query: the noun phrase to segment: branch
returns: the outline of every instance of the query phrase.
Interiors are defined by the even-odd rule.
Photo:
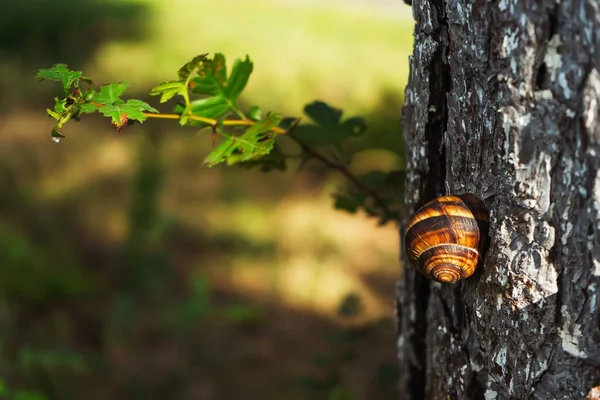
[[[225,120],[221,122],[225,126],[252,126],[257,122],[247,119],[239,120]],[[164,114],[148,113],[144,112],[143,114],[148,118],[177,119],[181,118],[181,115],[177,114]],[[193,115],[189,115],[188,119],[204,122],[214,127],[218,124],[219,121],[215,119],[197,116]],[[282,128],[278,127],[274,127],[270,130],[279,134],[285,135],[288,132]]]
[[[351,172],[343,165],[333,162],[322,155],[312,148],[301,139],[294,135],[293,131],[299,122],[299,118],[287,132],[286,136],[287,136],[294,141],[310,156],[316,159],[328,167],[337,171],[343,175],[347,179],[360,191],[372,199],[379,208],[386,219],[393,220],[397,220],[397,218],[389,208],[384,200],[374,191],[366,186]]]

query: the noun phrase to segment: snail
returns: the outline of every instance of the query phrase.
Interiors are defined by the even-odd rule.
[[[483,203],[476,195],[468,193],[461,195],[440,197],[426,204],[415,212],[408,225],[405,236],[405,246],[409,261],[423,274],[438,282],[447,283],[455,283],[461,279],[465,279],[473,274],[481,258],[487,238],[487,232],[489,223],[488,214]]]

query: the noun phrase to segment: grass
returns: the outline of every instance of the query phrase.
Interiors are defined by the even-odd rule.
[[[378,106],[381,92],[392,92],[401,97],[408,72],[408,59],[412,46],[412,24],[404,18],[410,9],[399,3],[395,13],[399,19],[390,18],[389,14],[369,12],[369,4],[365,3],[360,13],[340,2],[308,5],[292,1],[175,0],[170,2],[149,1],[154,19],[149,24],[148,36],[144,41],[133,43],[115,42],[104,46],[90,65],[100,74],[111,80],[128,80],[136,89],[149,90],[148,83],[171,79],[182,64],[197,54],[205,52],[222,52],[232,59],[249,55],[255,63],[255,69],[244,98],[248,103],[259,104],[267,109],[298,115],[303,105],[317,98],[331,103],[351,113],[363,113]]]

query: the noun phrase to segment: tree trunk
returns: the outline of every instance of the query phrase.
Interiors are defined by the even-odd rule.
[[[600,44],[600,0],[495,0],[414,0],[412,8],[416,22],[414,53],[410,60],[411,73],[405,95],[404,126],[407,154],[406,213],[402,234],[412,211],[439,195],[472,192],[484,200],[490,212],[490,246],[481,272],[454,285],[431,283],[409,266],[403,251],[404,274],[398,286],[398,355],[400,366],[400,399],[583,399],[593,386],[600,385],[600,316],[598,306],[600,287]]]

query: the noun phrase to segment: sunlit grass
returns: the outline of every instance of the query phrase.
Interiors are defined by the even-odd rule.
[[[223,0],[217,1],[199,0],[149,1],[154,11],[154,18],[149,24],[148,38],[141,42],[129,43],[111,43],[104,46],[92,64],[93,72],[110,79],[127,80],[136,88],[147,92],[149,83],[172,79],[177,69],[191,57],[204,52],[222,52],[231,59],[249,55],[255,63],[255,71],[243,98],[250,103],[259,104],[268,109],[298,115],[303,105],[317,98],[325,100],[350,112],[363,112],[377,105],[383,90],[401,95],[408,71],[407,61],[412,45],[412,22],[405,16],[410,15],[410,8],[401,3],[386,13],[364,4],[358,13],[357,7],[345,7],[342,2],[307,4],[300,2],[268,0],[252,1]]]
[[[221,207],[214,209],[214,219],[225,219],[226,233],[233,237],[241,235],[257,242],[273,242],[272,250],[268,253],[257,256],[242,253],[227,255],[223,263],[214,269],[222,285],[234,287],[258,297],[266,297],[288,305],[305,309],[333,318],[337,318],[337,309],[344,297],[351,293],[359,295],[364,304],[363,319],[376,319],[390,313],[389,301],[394,283],[401,271],[397,260],[398,244],[398,235],[396,226],[378,227],[375,221],[363,215],[350,215],[344,212],[331,210],[331,198],[325,195],[315,197],[301,196],[296,191],[294,195],[284,196],[274,210],[264,207],[260,211],[251,204],[247,206],[240,204],[232,209]],[[387,293],[377,293],[362,280],[363,275],[376,274],[388,278]]]

